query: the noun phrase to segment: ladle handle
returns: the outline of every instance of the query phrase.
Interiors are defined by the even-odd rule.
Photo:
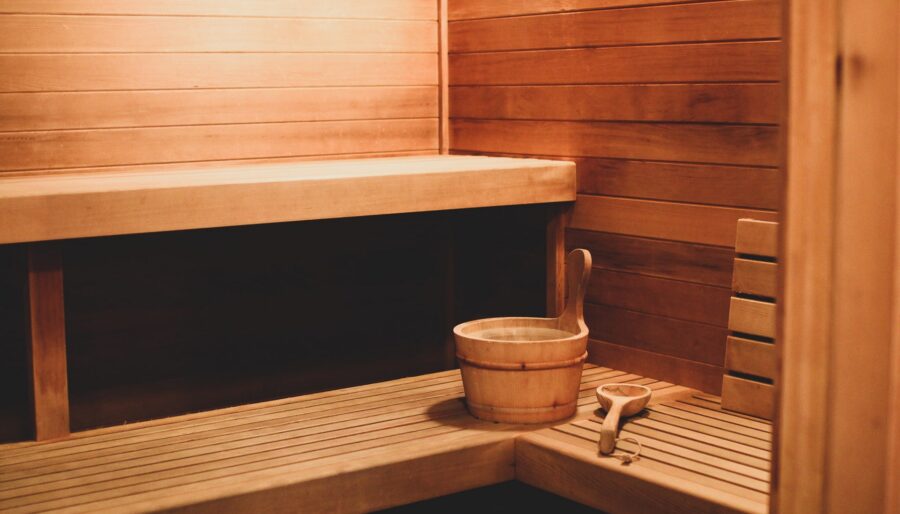
[[[588,330],[584,321],[583,308],[584,298],[591,273],[592,263],[591,255],[586,249],[575,249],[568,254],[566,261],[566,269],[568,297],[565,309],[559,319],[559,327],[566,327],[577,328],[577,331]]]
[[[614,402],[607,413],[602,424],[599,445],[600,452],[605,455],[612,454],[615,448],[622,405],[618,403]]]

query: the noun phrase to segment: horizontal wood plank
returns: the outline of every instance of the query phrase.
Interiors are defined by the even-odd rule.
[[[726,206],[776,210],[780,207],[780,170],[773,168],[762,168],[638,161],[633,160],[589,158],[578,159],[579,193]]]
[[[683,385],[713,394],[720,394],[722,384],[722,367],[641,350],[590,338],[588,346],[589,355],[588,362],[604,366],[614,366],[626,371],[657,377],[662,380]]]
[[[762,219],[775,219],[777,215],[771,212],[718,207],[583,195],[579,195],[574,210],[570,227],[580,229],[654,238],[730,247],[733,243],[737,219],[750,216]]]
[[[576,229],[568,229],[566,233],[566,245],[567,249],[584,248],[591,252],[594,266],[607,269],[723,287],[730,287],[733,261],[733,252],[724,248],[701,245],[635,237]]]
[[[185,54],[83,54],[61,55],[56,54],[0,55],[0,68],[7,71],[0,76],[0,91],[8,92],[132,90],[272,87],[333,86],[438,85],[437,58],[432,54],[366,54],[266,53],[189,53]]]
[[[307,121],[371,120],[436,117],[438,92],[435,86],[411,86],[405,87],[287,88],[88,92],[48,93],[12,93],[0,95],[0,131],[25,131],[100,128]]]
[[[645,462],[636,466],[623,466],[617,459],[598,459],[596,455],[596,443],[580,442],[573,436],[560,435],[555,437],[539,433],[522,436],[516,445],[517,479],[524,482],[604,511],[643,514],[662,512],[722,513],[764,513],[766,509],[762,502],[719,491],[686,478],[689,474],[668,473]],[[597,494],[598,489],[616,490],[616,494]]]
[[[755,218],[749,215],[746,219],[738,220],[736,236],[736,252],[740,254],[753,255],[774,258],[778,257],[778,224],[764,218]]]
[[[612,9],[648,5],[660,5],[681,3],[685,0],[531,0],[527,3],[516,0],[494,0],[487,2],[480,0],[455,0],[450,4],[449,14],[451,21],[466,19],[517,16],[535,14],[554,13],[598,9]]]
[[[213,125],[116,129],[0,133],[0,171],[156,163],[315,155],[334,155],[343,153],[436,150],[437,121],[433,119],[411,119],[405,120],[320,122]]]
[[[725,358],[723,343],[727,335],[727,329],[702,323],[698,323],[642,313],[615,307],[593,304],[585,304],[585,319],[593,338],[636,349],[717,366],[720,366]]]
[[[226,168],[184,169],[179,173],[145,171],[81,173],[0,179],[0,239],[2,243],[280,222],[507,205],[571,201],[574,197],[574,168],[570,163],[476,157],[426,157],[291,163]]]
[[[451,134],[456,151],[569,156],[737,164],[755,166],[772,166],[778,163],[778,128],[769,126],[655,123],[494,120],[452,119]]]
[[[666,121],[728,123],[778,123],[781,89],[778,84],[633,84],[626,85],[490,86],[457,86],[450,88],[450,115],[454,118],[641,121]]]
[[[777,371],[777,354],[775,344],[751,340],[735,336],[728,336],[725,357],[725,368],[728,370],[770,379],[775,379]]]
[[[728,307],[731,291],[726,288],[659,278],[594,268],[586,296],[586,301],[602,305],[617,307],[649,314],[725,327],[728,320]]]
[[[775,391],[772,385],[732,376],[726,374],[723,378],[722,391],[722,408],[766,419],[773,419],[774,415]]]
[[[449,55],[451,85],[503,85],[584,84],[719,82],[739,82],[778,81],[780,77],[781,44],[777,42],[738,42],[678,45],[646,46],[460,54]]]
[[[734,262],[734,273],[732,286],[733,292],[751,295],[772,298],[776,297],[778,288],[777,283],[777,264],[770,262],[737,258]]]
[[[28,16],[0,15],[0,53],[61,52],[65,53],[200,52],[437,52],[437,23],[430,21],[412,21],[341,19],[256,18],[149,16],[60,16],[32,15]]]
[[[549,15],[506,17],[483,20],[461,21],[453,23],[450,41],[450,53],[583,47],[751,39],[779,38],[781,30],[780,0],[740,0],[736,1],[693,3],[667,6],[655,6],[616,10],[597,10]]]
[[[728,328],[733,331],[763,337],[774,338],[776,326],[776,308],[775,303],[732,297],[730,304],[730,313],[728,321]]]
[[[242,0],[158,0],[151,2],[140,0],[67,0],[62,2],[55,0],[4,0],[0,5],[0,13],[126,15],[211,16],[245,16],[338,18],[415,19],[437,20],[437,5],[431,0],[380,0],[376,3],[369,0],[332,0],[325,2],[318,0],[269,0],[250,2]]]

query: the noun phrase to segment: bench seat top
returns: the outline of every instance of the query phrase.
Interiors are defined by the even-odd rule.
[[[54,511],[69,512],[147,512],[176,510],[186,512],[367,512],[483,486],[518,479],[598,507],[612,507],[609,512],[646,512],[620,507],[637,490],[645,499],[635,504],[643,508],[649,501],[662,512],[764,512],[763,471],[767,459],[766,424],[745,416],[729,421],[714,399],[680,386],[588,364],[583,375],[577,417],[551,427],[494,424],[473,419],[465,410],[460,376],[457,370],[80,433],[59,441],[0,446],[0,511],[14,513]],[[645,418],[628,422],[623,428],[645,441],[645,457],[629,466],[596,455],[597,404],[593,393],[598,384],[629,381],[654,388],[654,406]],[[633,483],[649,477],[640,488]],[[681,399],[674,407],[665,404]]]
[[[322,161],[273,162],[260,164],[183,166],[0,176],[0,244],[307,220],[570,201],[575,201],[575,167],[571,162],[499,157],[435,155],[425,156]]]

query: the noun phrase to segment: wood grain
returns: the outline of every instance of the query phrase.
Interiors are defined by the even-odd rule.
[[[719,123],[777,123],[779,114],[779,100],[781,88],[776,84],[654,84],[598,85],[512,86],[455,86],[450,89],[451,115],[456,118],[508,119],[666,121]]]
[[[271,0],[249,3],[239,0],[194,0],[187,2],[180,0],[157,0],[151,4],[138,0],[69,0],[62,2],[51,0],[5,0],[0,7],[1,13],[46,14],[84,14],[101,15],[236,16],[338,18],[410,19],[437,20],[436,6],[432,0],[380,0],[376,3],[366,0],[334,0],[326,3],[318,0]]]
[[[775,390],[773,385],[737,377],[727,375],[723,376],[722,392],[722,408],[728,409],[766,419],[772,419],[774,415]]]
[[[579,229],[713,245],[728,247],[733,245],[737,219],[750,216],[762,219],[776,219],[776,214],[770,212],[684,204],[583,195],[579,195],[574,211],[571,227]]]
[[[595,267],[644,275],[722,287],[729,287],[731,280],[733,252],[724,248],[654,239],[650,239],[570,228],[566,233],[566,248],[586,248],[591,252]]]
[[[685,0],[532,0],[525,4],[516,0],[495,0],[489,3],[478,0],[455,0],[450,10],[450,20],[470,19],[513,16],[533,14],[557,13],[597,9],[612,9],[648,5],[660,5],[681,3]]]
[[[478,157],[433,156],[374,160],[292,163],[196,170],[185,169],[180,173],[139,172],[54,175],[6,179],[0,182],[1,242],[14,242],[294,221],[506,205],[571,201],[574,196],[574,165],[556,161],[521,160]]]
[[[745,374],[771,379],[777,378],[776,347],[771,343],[756,341],[736,336],[728,336],[725,357],[725,369]]]
[[[659,200],[772,210],[778,209],[780,199],[779,170],[774,168],[760,168],[640,161],[617,159],[590,158],[577,160],[579,177],[579,193]]]
[[[319,155],[323,156],[353,153],[362,149],[375,152],[437,150],[437,119],[411,119],[407,120],[383,120],[377,123],[356,121],[210,125],[92,130],[0,133],[0,171],[28,170],[155,163]]]
[[[775,258],[779,255],[778,248],[778,224],[762,219],[743,219],[738,221],[735,250],[738,254],[742,254],[766,257]]]
[[[603,366],[614,366],[635,373],[645,373],[665,381],[679,384],[713,394],[720,394],[722,383],[722,367],[669,356],[660,353],[640,350],[591,338],[588,344],[589,357],[588,362]]]
[[[151,52],[411,52],[434,53],[438,51],[437,24],[428,20],[416,21],[344,19],[191,17],[175,16],[64,16],[32,15],[26,16],[0,15],[0,53],[42,53],[46,52],[91,53],[115,52],[126,53]]]
[[[682,320],[700,322],[725,327],[728,319],[728,303],[731,293],[729,289],[725,288],[600,269],[594,268],[587,296],[587,302],[615,307]]]
[[[728,322],[728,328],[733,331],[757,336],[775,338],[776,316],[776,308],[774,303],[741,298],[732,297]]]
[[[717,366],[721,366],[725,356],[725,349],[722,344],[728,332],[722,327],[647,314],[615,307],[593,304],[587,304],[585,308],[587,324],[598,337],[603,337],[606,342],[636,349]]]
[[[552,15],[523,16],[454,22],[454,34],[450,48],[452,53],[604,46],[776,38],[780,36],[780,0],[747,0],[663,6],[658,5],[617,10],[594,10]]]
[[[0,131],[33,131],[44,130],[250,123],[309,121],[368,120],[410,118],[434,118],[437,112],[438,92],[434,86],[411,86],[405,87],[289,88],[81,92],[55,93],[11,93],[0,95]]]
[[[777,127],[746,125],[724,125],[610,122],[532,121],[517,120],[513,121],[453,119],[451,123],[451,135],[455,149],[460,151],[538,155],[555,155],[579,157],[596,157],[737,164],[756,166],[771,166],[777,163]]]
[[[69,404],[67,371],[65,311],[63,297],[63,279],[62,258],[59,247],[48,245],[34,245],[28,249],[28,280],[30,381],[34,421],[35,438],[39,441],[60,438],[69,435]]]
[[[0,90],[6,92],[77,91],[272,87],[335,86],[438,85],[437,59],[431,54],[323,54],[306,53],[286,54],[219,53],[201,54],[72,54],[0,55],[0,69],[9,70],[0,77]]]
[[[500,52],[456,54],[450,56],[450,71],[454,85],[503,85],[584,84],[705,82],[741,82],[776,81],[780,78],[777,72],[781,47],[779,42],[740,42],[681,45],[643,46],[512,52]]]
[[[771,298],[775,298],[777,294],[777,264],[769,262],[737,258],[734,263],[734,276],[732,285],[732,289],[737,293],[746,294]]]

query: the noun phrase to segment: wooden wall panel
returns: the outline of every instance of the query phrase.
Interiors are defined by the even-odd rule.
[[[402,87],[284,88],[133,91],[104,91],[45,93],[9,93],[0,95],[0,131],[27,131],[219,124],[390,119],[433,118],[437,108],[437,94],[432,86],[400,86]]]
[[[5,53],[57,52],[63,48],[68,53],[135,52],[327,52],[437,52],[437,27],[434,22],[423,20],[395,20],[279,18],[176,17],[172,16],[64,16],[29,15],[0,17],[0,48]]]
[[[144,0],[4,0],[0,5],[0,13],[27,14],[158,15],[178,15],[235,16],[336,18],[407,19],[435,20],[438,14],[433,0],[380,0],[376,3],[369,0],[330,0],[326,2],[319,0],[258,0],[250,3],[245,0],[156,0],[150,2]]]
[[[780,62],[781,44],[776,41],[686,44],[651,46],[633,46],[516,52],[499,52],[450,54],[451,82],[460,85],[612,84],[645,83],[777,81]]]
[[[455,118],[558,120],[605,120],[749,123],[777,123],[780,106],[780,88],[777,84],[756,83],[738,84],[639,84],[603,85],[501,86],[490,88],[475,86],[452,87],[450,100]]]
[[[157,0],[4,0],[0,2],[0,173],[21,174],[107,169],[123,172],[157,166],[177,174],[180,168],[238,162],[437,153],[439,146],[439,4],[434,0]],[[447,366],[445,343],[453,312],[447,309],[447,270],[453,221],[431,218],[416,222],[375,220],[368,225],[330,224],[82,240],[66,243],[66,309],[72,425],[75,429],[165,415],[411,373],[431,371]],[[0,440],[20,439],[28,432],[25,327],[23,262],[0,272],[1,384],[8,393],[0,404]],[[404,306],[417,311],[401,342],[388,322],[375,331],[358,328],[382,322]],[[373,321],[329,333],[339,322],[315,314],[340,301],[348,317]],[[539,286],[524,285],[523,302],[543,306],[543,262],[530,264]],[[377,233],[388,256],[358,255],[359,246]],[[357,355],[321,350],[338,340],[351,340]],[[344,289],[319,281],[326,267],[342,274]],[[0,263],[17,263],[25,248],[0,248]],[[543,211],[529,227],[543,235]],[[352,266],[333,267],[341,257],[354,261]],[[380,365],[371,367],[372,348],[377,348]],[[329,371],[341,360],[347,374]],[[398,252],[418,261],[397,260]],[[311,253],[309,236],[319,238]],[[306,323],[310,315],[323,323]]]
[[[744,0],[736,1],[693,3],[661,7],[618,10],[591,10],[565,14],[495,18],[484,20],[460,21],[455,24],[456,35],[449,50],[455,53],[513,50],[543,49],[645,44],[775,38],[780,34],[780,19],[772,14],[780,8],[780,0]],[[709,23],[709,19],[716,19],[718,23]]]
[[[595,269],[587,306],[593,361],[714,392],[720,392],[737,219],[744,217],[777,221],[780,202],[780,126],[783,97],[781,79],[781,0],[715,0],[700,2],[634,0],[536,0],[532,2],[449,0],[451,148],[453,152],[569,159],[578,163],[578,196],[566,237],[567,248],[586,247],[594,253]]]
[[[317,156],[338,158],[343,154],[417,153],[438,150],[438,6],[432,0],[388,0],[376,3],[359,0],[327,2],[272,0],[253,2],[195,0],[162,2],[87,0],[66,1],[16,0],[0,4],[0,159],[0,171],[14,171],[166,163]]]
[[[0,133],[1,171],[137,164],[319,155],[323,157],[354,153],[363,143],[367,152],[401,152],[433,149],[437,136],[437,119],[423,119],[367,121],[310,122],[251,124],[206,125],[117,129]]]

